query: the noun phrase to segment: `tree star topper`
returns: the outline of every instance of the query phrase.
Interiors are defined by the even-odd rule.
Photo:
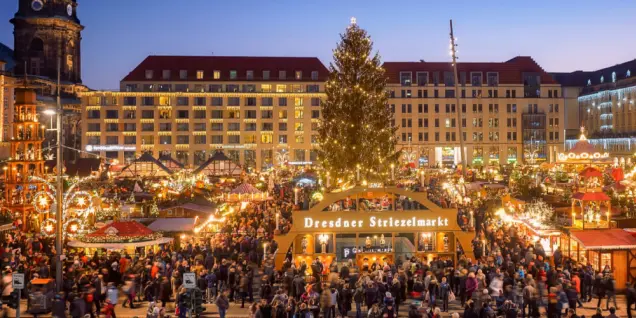
[[[357,23],[357,19],[355,17],[351,17],[350,19],[350,23],[353,25],[355,25]]]

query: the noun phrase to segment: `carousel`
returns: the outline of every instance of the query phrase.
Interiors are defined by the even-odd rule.
[[[132,254],[138,253],[144,254],[150,250],[156,251],[164,244],[171,243],[173,238],[163,237],[162,232],[155,232],[135,221],[114,221],[89,234],[78,236],[73,240],[68,243],[68,246],[78,249],[84,249],[87,254],[91,254],[95,251],[99,249],[126,251]]]
[[[606,168],[612,165],[613,161],[608,152],[599,152],[587,139],[584,133],[584,129],[582,126],[579,139],[574,146],[567,151],[566,152],[558,153],[557,158],[557,164],[563,166],[564,170],[573,171],[571,170],[577,171],[582,169],[585,167],[595,167]]]

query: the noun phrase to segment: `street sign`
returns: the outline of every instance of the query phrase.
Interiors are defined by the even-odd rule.
[[[12,278],[12,287],[15,289],[24,289],[25,287],[24,278],[24,274],[22,273],[13,273]]]
[[[189,272],[183,274],[183,287],[187,289],[192,289],[196,288],[196,278],[195,273]]]

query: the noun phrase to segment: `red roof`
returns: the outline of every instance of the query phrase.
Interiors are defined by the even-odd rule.
[[[610,199],[605,193],[601,192],[587,192],[583,193],[579,192],[572,195],[572,198],[575,199],[583,201],[609,201]]]
[[[540,84],[558,84],[551,75],[546,72],[529,56],[518,56],[505,62],[458,62],[458,72],[465,72],[467,84],[470,84],[470,72],[482,72],[482,85],[486,87],[487,72],[497,72],[499,77],[499,84],[523,84],[523,73],[540,73]],[[439,82],[443,84],[443,72],[447,71],[451,72],[453,69],[450,62],[386,62],[382,65],[386,71],[389,83],[400,83],[399,73],[403,71],[409,71],[413,72],[412,77],[415,83],[417,71],[428,72],[428,83],[433,83],[433,72],[440,72]]]
[[[117,236],[143,236],[152,235],[154,232],[143,225],[135,221],[116,221],[106,225],[92,233],[85,236],[90,237],[98,237],[109,236],[110,228],[115,228],[116,232],[113,233]]]
[[[580,140],[567,152],[570,153],[574,153],[579,155],[583,153],[592,154],[596,152],[598,152],[593,145],[586,140]]]
[[[600,171],[596,169],[591,167],[587,167],[579,173],[579,176],[587,178],[593,177],[597,177],[599,178],[603,177],[603,175]]]
[[[622,229],[602,229],[600,230],[590,230],[572,231],[571,235],[587,249],[636,249],[636,238],[628,232]]]
[[[152,55],[147,57],[121,81],[206,81],[247,81],[247,70],[253,71],[253,81],[263,81],[263,71],[270,70],[269,81],[279,81],[279,71],[286,71],[286,77],[285,81],[326,81],[329,72],[319,59],[315,57],[252,57],[230,56],[158,56]],[[146,70],[153,70],[153,79],[146,79]],[[170,79],[163,79],[163,70],[170,70]],[[201,69],[204,73],[202,80],[196,79],[197,73]],[[300,80],[295,79],[295,71],[302,71],[302,76]],[[312,80],[311,76],[313,71],[318,71],[318,80]],[[180,70],[187,70],[187,77],[182,80]],[[213,79],[214,71],[220,71],[220,79]],[[230,71],[236,71],[236,79],[230,79]]]

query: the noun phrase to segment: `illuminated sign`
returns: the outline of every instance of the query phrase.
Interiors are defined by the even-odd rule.
[[[303,224],[306,229],[312,228],[317,229],[353,228],[371,227],[382,228],[394,228],[417,227],[427,227],[448,226],[448,218],[436,217],[438,218],[420,218],[414,217],[405,219],[405,218],[392,217],[384,218],[373,216],[369,216],[367,220],[357,219],[350,220],[348,219],[338,218],[334,220],[317,220],[310,217],[305,217]]]
[[[590,154],[586,153],[577,154],[573,153],[559,153],[558,156],[559,161],[566,161],[569,159],[596,159],[609,158],[609,153],[602,153],[602,154],[597,152],[597,153]]]
[[[136,151],[136,146],[116,145],[86,145],[85,149],[90,152],[93,151]]]
[[[289,161],[288,164],[291,165],[312,165],[313,162],[311,161]]]

